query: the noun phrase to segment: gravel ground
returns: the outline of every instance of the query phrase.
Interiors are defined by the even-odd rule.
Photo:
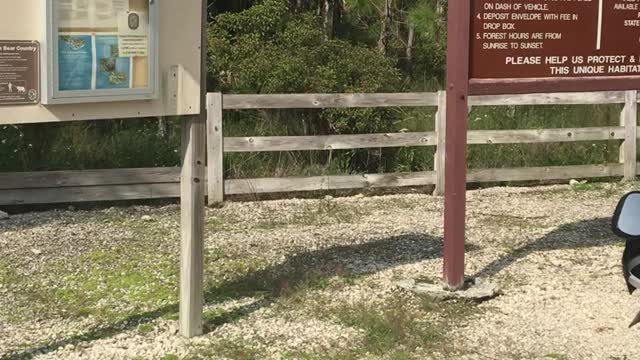
[[[469,192],[467,274],[499,283],[505,294],[482,304],[436,302],[402,291],[395,285],[401,279],[437,279],[441,274],[442,198],[418,194],[241,203],[228,203],[224,208],[207,210],[205,336],[188,341],[177,336],[176,300],[179,236],[179,210],[178,206],[113,208],[93,211],[56,211],[18,215],[0,221],[0,359],[186,359],[209,358],[250,359],[324,359],[328,358],[411,359],[640,359],[640,348],[634,346],[640,327],[630,329],[626,326],[640,308],[640,300],[628,294],[621,276],[620,261],[623,243],[610,234],[609,219],[620,196],[635,186],[615,184],[521,188],[494,188]]]

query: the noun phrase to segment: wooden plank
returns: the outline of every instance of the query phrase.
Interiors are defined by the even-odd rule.
[[[133,200],[175,198],[179,197],[179,184],[176,182],[172,183],[111,185],[86,186],[78,187],[48,188],[34,188],[20,189],[0,190],[0,205],[24,205],[87,202],[110,201]]]
[[[201,0],[201,16],[200,27],[201,31],[200,52],[200,107],[199,115],[187,116],[182,119],[182,169],[180,190],[181,198],[181,241],[180,264],[179,330],[182,337],[191,338],[203,334],[204,276],[203,272],[204,252],[205,200],[205,180],[207,113],[207,78],[208,4],[208,0]]]
[[[550,129],[528,130],[479,130],[469,131],[468,138],[469,144],[501,144],[532,143],[566,142],[585,141],[593,141],[623,139],[625,138],[625,129],[622,127],[592,127],[590,128],[566,128]]]
[[[575,179],[599,177],[615,177],[624,175],[624,168],[623,164],[610,164],[606,165],[587,165],[569,166],[547,167],[514,168],[504,169],[476,169],[470,170],[466,180],[470,183],[491,182],[521,181],[542,180],[556,180]]]
[[[328,150],[387,147],[420,146],[432,146],[436,145],[436,136],[434,132],[416,132],[414,133],[397,133],[353,135],[307,136],[256,137],[231,137],[225,138],[224,142],[225,152],[250,152],[283,151],[320,150]]]
[[[0,205],[21,205],[130,200],[170,198],[180,197],[180,187],[177,180],[172,182],[160,183],[123,184],[117,185],[110,184],[85,186],[46,187],[38,188],[32,187],[0,190]],[[434,171],[425,173],[403,174],[397,178],[399,185],[393,185],[386,179],[392,179],[395,174],[386,174],[382,176],[387,183],[378,179],[381,175],[316,177],[310,178],[244,179],[227,180],[225,186],[229,194],[241,194],[296,191],[307,191],[341,189],[352,189],[362,187],[377,187],[381,182],[385,187],[404,186],[420,186],[435,183],[437,175]],[[577,166],[501,169],[480,169],[470,170],[468,182],[491,182],[545,180],[559,180],[577,178],[624,176],[624,164],[613,164],[608,166],[594,165]],[[179,171],[179,168],[168,168],[173,172]],[[130,169],[107,171],[113,173]]]
[[[446,92],[441,90],[438,94],[438,111],[436,115],[437,150],[434,156],[435,186],[433,196],[444,196],[445,178],[445,157],[446,135]]]
[[[638,96],[637,91],[626,91],[625,96],[626,102],[621,114],[621,123],[624,127],[624,138],[625,140],[621,147],[621,159],[624,164],[624,181],[635,181],[637,170],[637,98]]]
[[[555,91],[568,92],[622,91],[630,89],[634,89],[640,81],[640,76],[589,76],[587,77],[567,77],[531,78],[509,79],[469,79],[470,94],[477,95],[517,94],[550,93]]]
[[[373,174],[365,175],[325,176],[294,178],[271,178],[249,179],[233,179],[225,181],[225,193],[234,195],[245,194],[274,193],[309,191],[350,189],[390,187],[420,186],[433,184],[435,172],[415,172],[413,173]]]
[[[347,108],[370,107],[414,107],[437,106],[437,95],[434,93],[377,93],[373,94],[275,94],[253,95],[224,95],[224,110],[252,109],[273,109],[296,108]]]
[[[218,206],[222,204],[224,200],[224,147],[223,124],[223,99],[221,93],[209,93],[207,97],[208,110],[207,111],[207,162],[208,184],[208,206]]]
[[[430,106],[437,106],[437,93],[382,93],[378,94],[282,94],[250,95],[224,95],[224,110],[251,109],[313,108],[377,107]],[[536,105],[589,105],[625,103],[625,91],[605,91],[603,92],[523,94],[507,95],[487,95],[469,96],[469,106]]]
[[[17,173],[0,173],[0,190],[13,189],[48,188],[57,188],[87,186],[102,186],[136,184],[146,184],[175,183],[179,182],[181,169],[178,166],[173,168],[148,168],[126,169],[92,170],[70,171],[37,172]]]
[[[437,106],[437,93],[380,93],[378,94],[276,94],[254,95],[224,95],[224,110],[253,109],[313,108],[383,107]],[[478,95],[469,97],[469,106],[503,106],[526,105],[582,105],[615,104],[625,103],[625,91],[604,91],[602,92],[581,92],[557,93],[498,95]]]
[[[498,95],[470,96],[469,101],[470,105],[474,106],[531,105],[585,105],[606,104],[625,103],[625,98],[624,91],[612,91],[608,92],[594,92],[572,93],[552,93],[532,94]]]

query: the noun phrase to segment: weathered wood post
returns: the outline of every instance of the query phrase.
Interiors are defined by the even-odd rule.
[[[435,123],[435,128],[437,140],[436,153],[435,151],[434,158],[435,186],[433,196],[443,196],[445,191],[445,158],[446,136],[446,91],[439,91],[437,94],[438,109],[436,114]]]
[[[207,74],[206,62],[207,58],[207,0],[202,0],[202,18],[201,25],[202,31],[200,51],[201,55],[200,106],[200,114],[182,117],[182,160],[183,164],[181,178],[181,243],[180,266],[180,303],[179,307],[180,327],[180,335],[189,338],[203,334],[203,326],[202,321],[204,297],[203,286],[204,227],[205,217],[205,160],[207,92],[206,82]]]
[[[448,13],[448,31],[446,97],[446,117],[445,192],[444,225],[444,284],[451,289],[459,289],[464,285],[466,204],[466,162],[469,80],[469,46],[471,1],[450,1]]]
[[[221,93],[210,93],[207,97],[207,163],[208,185],[208,206],[221,206],[224,200],[224,147],[223,124],[223,98]]]
[[[637,96],[638,92],[635,90],[625,91],[625,104],[621,114],[621,126],[624,126],[625,130],[625,139],[620,148],[620,162],[624,163],[624,181],[633,181],[636,179],[637,171]]]

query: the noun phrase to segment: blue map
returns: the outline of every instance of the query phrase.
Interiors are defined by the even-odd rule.
[[[92,37],[89,35],[60,35],[58,44],[59,88],[60,91],[79,90],[91,90],[92,86],[92,65],[93,61],[92,46]]]
[[[109,35],[99,36],[95,36],[96,46],[96,89],[113,89],[130,88],[130,72],[131,58],[119,57],[118,46],[118,38],[114,35]]]

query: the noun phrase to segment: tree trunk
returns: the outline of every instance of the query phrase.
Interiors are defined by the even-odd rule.
[[[406,51],[407,71],[409,79],[411,77],[411,73],[413,62],[413,49],[415,37],[415,28],[413,25],[409,25],[409,30],[408,34]]]
[[[334,0],[323,0],[323,29],[324,27],[325,40],[329,40],[333,39],[334,27],[334,19],[335,7]]]
[[[385,54],[387,53],[387,48],[389,36],[389,31],[392,25],[392,10],[393,0],[385,0],[384,7],[382,10],[381,19],[381,27],[380,34],[378,42],[378,49],[380,53]]]
[[[305,10],[304,5],[304,1],[302,0],[290,0],[289,5],[290,3],[291,9],[292,9],[294,13],[300,13],[304,11]]]
[[[162,116],[158,116],[160,117],[157,117],[158,125],[158,131],[157,136],[161,139],[166,142],[168,142],[170,133],[169,124],[166,117]]]
[[[434,27],[434,38],[436,42],[436,43],[440,43],[442,35],[441,32],[441,27],[440,25],[442,20],[446,16],[445,11],[445,5],[443,4],[444,0],[435,0],[435,4],[436,14],[437,15],[436,20],[437,24]]]

